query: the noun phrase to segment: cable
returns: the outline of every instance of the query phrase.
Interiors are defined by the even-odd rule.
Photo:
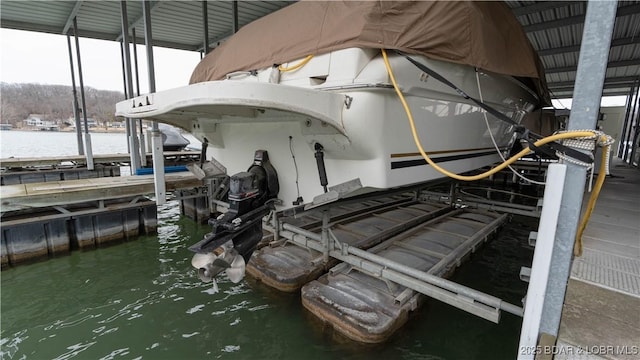
[[[292,142],[293,139],[292,136],[289,136],[289,146],[291,155],[294,163],[296,178],[295,182],[296,184],[297,194],[297,198],[300,198],[299,181],[299,175],[298,168],[295,156],[293,151]]]
[[[307,64],[313,57],[313,55],[309,55],[299,63],[290,67],[286,67],[286,68],[281,65],[278,66],[278,69],[282,72],[288,72],[297,70]]]
[[[490,127],[486,110],[481,109],[483,114],[486,125],[492,142],[498,154],[503,162],[507,161],[502,154],[497,144],[493,135]],[[514,174],[523,180],[524,180],[537,185],[545,185],[545,182],[536,181],[528,178],[524,176],[517,172],[514,168],[509,165],[508,167],[511,171]],[[478,71],[476,67],[475,71],[480,101],[484,102],[480,83]]]

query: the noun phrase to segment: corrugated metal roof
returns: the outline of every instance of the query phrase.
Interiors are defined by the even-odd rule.
[[[587,5],[585,1],[506,1],[526,31],[533,46],[538,51],[547,73],[547,82],[556,97],[572,96]],[[118,41],[121,37],[120,1],[55,1],[1,0],[0,5],[0,27],[63,34],[70,28],[73,17],[77,17],[79,36]],[[640,1],[619,1],[605,83],[605,93],[627,94],[632,81],[640,75]],[[202,1],[185,1],[163,0],[150,2],[154,45],[195,51],[202,50],[204,43]],[[207,3],[210,46],[214,46],[232,34],[233,22],[233,1],[211,1]],[[292,3],[288,1],[238,1],[238,26],[244,25]],[[142,2],[137,0],[126,1],[130,29],[135,28],[139,43],[143,41]]]
[[[573,84],[575,80],[581,42],[587,5],[585,1],[555,2],[506,1],[526,31],[532,44],[538,51],[547,73],[547,81],[551,90],[556,97],[570,97],[573,92]],[[632,81],[640,75],[640,1],[619,1],[618,8],[613,34],[605,82],[605,94],[628,94]]]

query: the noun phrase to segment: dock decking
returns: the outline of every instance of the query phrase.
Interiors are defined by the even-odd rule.
[[[13,157],[0,159],[0,167],[8,169],[11,168],[28,168],[46,166],[56,166],[64,163],[81,164],[86,164],[86,157],[79,155],[69,155],[67,156],[45,157],[23,157],[17,158]],[[93,154],[94,163],[116,163],[121,164],[130,162],[130,155],[126,153],[118,154]],[[163,154],[167,162],[173,159],[197,159],[200,155],[200,151],[165,151]],[[151,161],[152,154],[147,154],[147,159]]]
[[[13,211],[86,202],[90,200],[100,200],[130,197],[145,194],[154,194],[154,180],[153,175],[138,176],[116,177],[61,181],[41,183],[10,185],[0,187],[1,212]],[[168,191],[184,188],[193,188],[201,186],[201,181],[189,172],[166,174],[165,178]]]
[[[628,167],[619,161],[613,161],[612,176],[607,178],[583,238],[584,246],[583,256],[575,258],[573,263],[562,315],[558,340],[558,346],[572,349],[563,353],[580,355],[590,351],[589,359],[637,359],[640,355],[640,170]],[[555,359],[584,358],[588,357],[568,357],[559,353]]]

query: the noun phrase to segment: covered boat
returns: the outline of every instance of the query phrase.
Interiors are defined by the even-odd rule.
[[[548,101],[540,62],[521,27],[505,4],[498,2],[479,2],[301,1],[293,4],[249,24],[205,57],[195,69],[188,86],[141,96],[117,104],[116,115],[160,121],[187,130],[209,147],[208,156],[224,166],[231,177],[228,198],[231,210],[213,223],[213,232],[191,249],[204,255],[194,261],[204,279],[249,259],[259,236],[260,218],[271,210],[276,199],[280,208],[301,205],[327,192],[330,187],[357,179],[364,189],[387,189],[430,181],[444,176],[427,163],[416,150],[406,112],[391,83],[389,67],[393,72],[415,120],[417,135],[432,159],[452,172],[463,173],[500,161],[499,152],[507,153],[515,140],[514,127],[528,112]],[[460,90],[501,112],[510,122],[501,121],[491,116],[485,121],[485,113],[476,103],[460,95]],[[214,253],[209,252],[232,239],[234,245]],[[434,77],[434,72],[459,88],[453,89]],[[409,59],[432,69],[429,74],[414,65]],[[389,50],[388,65],[383,58],[381,48]],[[213,266],[212,259],[224,259]]]

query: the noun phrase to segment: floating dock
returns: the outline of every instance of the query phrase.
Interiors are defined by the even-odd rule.
[[[5,185],[0,187],[2,223],[0,246],[0,262],[3,268],[30,261],[34,261],[67,253],[73,249],[88,249],[155,232],[157,227],[157,211],[155,202],[144,196],[154,193],[154,175],[138,176],[87,178],[82,179]],[[203,183],[188,172],[167,174],[165,178],[167,190],[174,191],[199,187]]]
[[[121,173],[119,165],[103,164],[96,164],[93,170],[89,170],[84,166],[79,167],[74,165],[62,166],[55,166],[39,167],[35,168],[31,167],[27,168],[11,169],[0,173],[0,186],[33,183],[85,179],[91,178],[112,177],[119,177]]]
[[[0,187],[1,208],[3,213],[13,211],[80,203],[85,202],[89,199],[94,200],[104,200],[118,198],[123,198],[154,193],[154,179],[152,175],[88,179],[29,184],[9,185]],[[194,188],[202,185],[201,181],[188,172],[166,174],[166,181],[167,191],[176,190],[182,188]]]
[[[46,157],[21,157],[17,158],[13,157],[0,159],[0,167],[6,169],[26,169],[52,166],[54,167],[69,164],[79,165],[86,164],[86,157],[82,155],[70,155],[66,156]],[[199,161],[200,155],[200,151],[165,151],[163,154],[166,164]],[[94,164],[128,164],[130,161],[130,154],[93,154]],[[147,153],[147,163],[152,163],[152,155]]]

